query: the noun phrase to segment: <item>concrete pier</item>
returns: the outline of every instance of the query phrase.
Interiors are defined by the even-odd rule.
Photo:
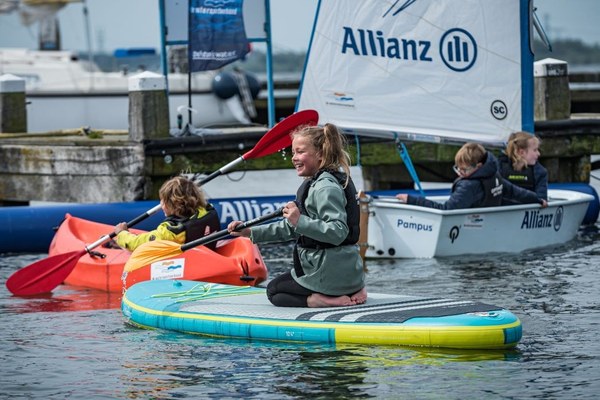
[[[536,121],[565,119],[569,118],[571,113],[570,106],[571,102],[570,95],[567,62],[549,58],[534,63],[534,117]]]
[[[38,134],[0,135],[0,201],[18,202],[35,200],[43,201],[93,203],[97,202],[130,201],[148,198],[149,191],[146,190],[147,176],[145,170],[145,159],[143,146],[130,141],[126,134],[93,133],[89,136],[83,131],[71,131],[44,135]]]

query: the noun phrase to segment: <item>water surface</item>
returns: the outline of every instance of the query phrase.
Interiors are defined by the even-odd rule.
[[[523,322],[523,339],[514,351],[472,351],[352,345],[304,345],[207,338],[171,332],[143,330],[126,325],[119,309],[120,295],[62,286],[49,295],[26,298],[12,297],[3,284],[0,289],[0,397],[14,399],[113,399],[250,398],[273,399],[309,398],[523,399],[542,398],[595,399],[600,389],[600,346],[598,336],[600,321],[600,246],[598,229],[580,233],[577,239],[566,245],[514,255],[493,255],[442,259],[369,261],[367,287],[372,292],[473,299],[502,306],[516,314]],[[272,277],[290,268],[291,246],[262,247]],[[47,255],[43,254],[0,255],[0,279],[3,283],[12,272]]]

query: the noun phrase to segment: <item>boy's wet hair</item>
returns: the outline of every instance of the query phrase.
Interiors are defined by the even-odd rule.
[[[161,201],[171,209],[176,216],[183,217],[189,217],[195,214],[201,206],[204,208],[207,206],[207,201],[203,192],[194,182],[182,176],[176,176],[166,181],[161,187],[159,191],[159,197]]]

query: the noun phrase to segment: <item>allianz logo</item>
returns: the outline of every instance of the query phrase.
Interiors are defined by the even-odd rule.
[[[525,211],[521,225],[521,229],[532,229],[553,228],[555,231],[559,231],[562,225],[564,214],[564,210],[562,206],[559,206],[554,213],[542,212],[538,210],[528,211],[530,210]]]
[[[472,34],[461,28],[453,28],[442,34],[438,42],[417,39],[386,36],[383,31],[343,26],[341,53],[367,57],[382,57],[391,59],[411,61],[434,62],[437,56],[449,69],[458,72],[464,72],[473,66],[477,58],[477,43]]]
[[[239,221],[247,221],[275,211],[285,205],[287,201],[258,202],[257,200],[245,200],[223,201],[223,200],[214,205],[220,216],[220,221],[222,225],[234,220]]]

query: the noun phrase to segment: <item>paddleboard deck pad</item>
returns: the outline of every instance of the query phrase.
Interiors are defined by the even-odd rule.
[[[122,311],[128,323],[139,327],[163,329],[218,337],[297,342],[350,343],[456,348],[467,349],[503,349],[515,347],[523,334],[520,320],[509,311],[497,306],[467,300],[463,300],[369,293],[366,304],[356,306],[325,308],[297,308],[275,307],[268,301],[264,288],[227,285],[183,280],[155,280],[137,283],[126,291],[122,300]]]

